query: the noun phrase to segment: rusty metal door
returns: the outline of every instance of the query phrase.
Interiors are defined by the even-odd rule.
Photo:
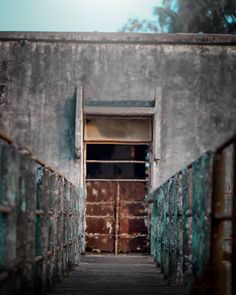
[[[119,201],[118,208],[119,212],[118,221],[119,225],[118,234],[118,244],[117,251],[118,253],[137,252],[141,252],[143,253],[148,251],[148,242],[147,217],[147,213],[145,207],[144,199],[146,191],[146,182],[118,182]]]
[[[145,209],[144,199],[146,191],[146,182],[128,181],[87,181],[87,195],[86,222],[87,226],[86,233],[86,251],[99,253],[104,252],[108,252],[117,254],[122,253],[140,252],[144,253],[148,251],[147,213]]]
[[[87,198],[86,199],[86,248],[87,252],[100,253],[113,253],[117,254],[121,253],[142,252],[140,253],[148,252],[148,237],[147,214],[145,207],[144,199],[147,192],[147,188],[149,183],[150,167],[149,163],[150,153],[150,144],[152,140],[151,117],[113,117],[87,116],[85,120],[85,130],[84,135],[85,147],[86,169],[85,173],[86,177]]]
[[[115,226],[116,222],[115,217],[116,194],[117,190],[117,186],[115,182],[106,182],[92,181],[87,183],[87,191],[86,214],[86,251],[91,252],[98,252],[96,253],[105,252],[115,252]]]

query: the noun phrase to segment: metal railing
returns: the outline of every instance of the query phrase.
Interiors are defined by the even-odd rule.
[[[177,173],[152,193],[151,238],[151,252],[170,285],[177,284],[189,285],[193,290],[197,290],[201,294],[213,294],[224,295],[236,293],[235,280],[231,279],[236,275],[236,194],[236,159],[236,135],[214,152],[207,152],[198,159]]]
[[[235,282],[236,274],[236,135],[216,150],[214,165],[213,178],[212,210],[211,255],[212,294],[224,295],[231,294],[236,294],[236,280]]]
[[[19,291],[23,294],[43,294],[47,291],[53,289],[55,282],[62,279],[63,275],[67,273],[72,267],[78,264],[83,241],[83,197],[81,192],[71,183],[64,177],[51,168],[46,166],[42,161],[35,159],[27,149],[14,146],[11,140],[4,136],[0,136],[0,286],[1,294],[13,294]]]

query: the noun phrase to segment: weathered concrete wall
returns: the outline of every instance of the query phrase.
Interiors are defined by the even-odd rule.
[[[236,88],[234,79],[236,64],[236,37],[230,36],[196,35],[103,34],[95,33],[83,34],[45,33],[0,33],[0,109],[0,129],[19,143],[30,147],[37,156],[66,176],[77,185],[79,177],[79,164],[74,155],[75,97],[75,88],[79,80],[83,82],[85,90],[85,100],[153,100],[157,87],[163,99],[162,108],[161,151],[160,171],[157,176],[157,184],[163,181],[182,167],[190,162],[206,150],[215,147],[235,131],[236,101]]]
[[[168,52],[166,48],[166,53],[168,57],[167,63],[165,68],[166,74],[163,89],[163,117],[161,135],[161,158],[160,165],[161,177],[160,182],[164,181],[179,169],[188,164],[193,160],[197,158],[204,152],[209,149],[213,150],[221,144],[236,131],[236,86],[235,82],[236,66],[236,47],[208,46],[199,46],[187,47],[181,48],[176,46]]]

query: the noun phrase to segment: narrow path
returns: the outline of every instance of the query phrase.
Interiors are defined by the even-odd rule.
[[[58,285],[55,294],[63,294],[70,295],[74,294],[85,295],[133,295],[131,294],[140,295],[185,295],[189,293],[184,288],[176,287],[168,287],[167,284],[159,270],[156,268],[152,258],[148,256],[88,256],[82,257],[79,269],[71,273],[69,277],[65,278],[62,283]]]

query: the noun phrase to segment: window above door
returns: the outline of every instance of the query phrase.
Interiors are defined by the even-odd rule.
[[[109,142],[152,142],[152,130],[151,117],[103,117],[105,116],[98,117],[86,117],[85,124],[84,141]]]

